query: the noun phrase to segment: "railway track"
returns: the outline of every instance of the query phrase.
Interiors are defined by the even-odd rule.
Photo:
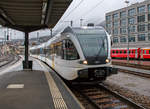
[[[0,62],[0,68],[2,68],[4,66],[8,65],[10,63],[14,64],[15,63],[19,60],[19,56],[15,56],[11,55],[10,57],[6,57],[5,59],[1,59]]]
[[[122,72],[131,74],[143,77],[150,78],[150,74],[145,73],[141,72],[140,73],[138,72],[127,70],[122,69],[118,69],[119,72]]]
[[[83,104],[85,107],[87,109],[145,109],[145,108],[137,104],[125,97],[124,97],[121,95],[109,89],[102,84],[98,85],[87,85],[89,86],[81,85],[83,86],[79,85],[74,86],[70,89],[73,89],[73,92],[75,92],[75,94]],[[86,104],[84,104],[85,102],[86,101]],[[90,108],[89,107],[88,105],[90,105]],[[83,100],[85,99],[86,97],[86,100]],[[89,103],[87,103],[88,100]],[[81,97],[82,95],[82,99]]]
[[[150,70],[150,66],[141,64],[140,62],[136,64],[128,63],[118,62],[112,61],[112,64],[115,65],[124,66],[129,67],[138,68],[146,70]]]
[[[143,77],[150,78],[150,66],[138,64],[125,63],[117,62],[113,62],[114,67],[118,68],[118,71],[121,72],[132,74]]]

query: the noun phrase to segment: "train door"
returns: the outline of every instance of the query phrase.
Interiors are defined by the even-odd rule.
[[[135,58],[138,59],[138,49],[135,49]]]
[[[144,58],[143,57],[143,50],[140,48],[138,48],[138,59]]]

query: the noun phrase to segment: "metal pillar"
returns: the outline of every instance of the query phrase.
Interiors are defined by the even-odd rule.
[[[73,21],[71,19],[70,23],[70,26],[73,27]]]
[[[128,37],[127,44],[127,61],[128,63],[130,58],[129,57],[129,30],[128,26],[130,25],[127,25],[127,39]],[[128,8],[129,1],[127,0],[125,0],[125,2],[127,5],[126,10],[128,10],[127,8]],[[127,12],[128,12],[129,11],[127,11]]]
[[[25,33],[25,43],[24,41],[25,49],[25,60],[23,62],[23,69],[32,69],[32,61],[29,61],[29,57],[28,48],[29,42],[29,38],[28,34],[30,33],[26,32]]]
[[[82,23],[83,19],[80,19],[80,27],[82,27]]]
[[[27,66],[28,69],[28,43],[29,45],[28,41],[29,42],[28,32],[25,32],[25,62]]]

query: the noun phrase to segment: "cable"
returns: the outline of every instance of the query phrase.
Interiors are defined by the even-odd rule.
[[[104,0],[102,0],[99,2],[87,11],[83,14],[82,15],[82,16],[87,15],[90,13],[101,4]],[[75,20],[77,20],[76,18]],[[82,17],[81,16],[81,18],[82,18]]]
[[[82,15],[82,16],[87,15],[90,13],[100,5],[104,0],[101,0],[99,3],[92,7],[92,8]]]
[[[84,0],[82,0],[75,6],[77,7],[73,8],[63,20],[63,21],[74,11],[82,4]]]

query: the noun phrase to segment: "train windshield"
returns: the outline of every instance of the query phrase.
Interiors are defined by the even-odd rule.
[[[103,33],[95,34],[78,34],[77,37],[79,41],[82,48],[84,54],[86,58],[91,57],[107,57],[108,48],[107,37],[105,32],[101,32]]]

